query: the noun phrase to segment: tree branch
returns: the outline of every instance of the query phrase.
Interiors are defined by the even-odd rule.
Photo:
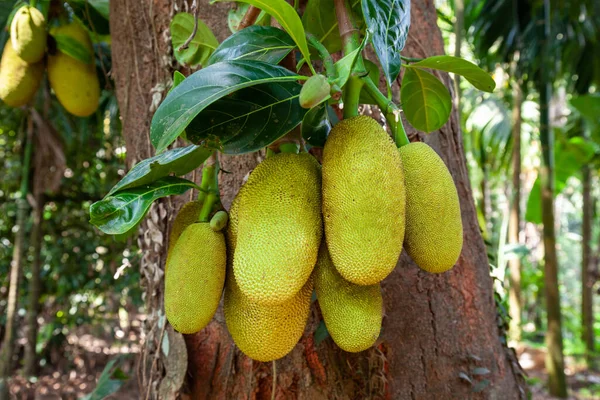
[[[254,6],[250,6],[247,11],[239,25],[237,26],[238,31],[246,28],[254,24],[256,21],[262,10]]]

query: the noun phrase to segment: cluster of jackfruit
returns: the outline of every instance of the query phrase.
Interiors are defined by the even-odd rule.
[[[43,78],[48,35],[46,22],[42,13],[34,7],[24,5],[16,12],[11,23],[10,38],[5,45],[0,62],[0,99],[10,107],[20,107],[29,103],[35,95]],[[78,116],[85,117],[94,113],[98,107],[100,92],[99,83],[94,63],[86,64],[56,49],[47,57],[48,75],[50,85],[60,102],[69,113]],[[52,35],[63,35],[75,41],[93,55],[93,47],[88,32],[77,21],[51,30]]]
[[[381,126],[370,117],[360,116],[342,121],[333,128],[324,148],[322,166],[309,154],[281,153],[267,157],[252,173],[233,201],[225,237],[206,223],[196,222],[202,202],[188,203],[176,218],[172,232],[166,269],[165,308],[167,318],[178,331],[185,333],[197,332],[209,323],[215,313],[224,290],[223,307],[226,325],[236,345],[248,356],[259,361],[270,361],[283,357],[291,351],[302,336],[309,316],[312,294],[314,289],[328,331],[336,344],[345,351],[358,352],[373,346],[381,331],[383,304],[380,283],[395,268],[403,247],[422,269],[435,273],[446,271],[456,263],[462,247],[462,227],[458,197],[452,178],[439,156],[428,146],[422,143],[408,144],[399,150]]]

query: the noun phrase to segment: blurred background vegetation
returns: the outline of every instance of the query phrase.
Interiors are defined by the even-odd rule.
[[[503,317],[498,323],[509,328],[510,343],[516,350],[536,398],[546,398],[545,339],[548,329],[546,285],[559,287],[565,369],[570,395],[582,399],[600,398],[600,283],[600,23],[600,2],[593,0],[542,1],[538,0],[437,0],[439,20],[448,52],[472,60],[492,72],[498,88],[493,94],[484,94],[457,80],[457,91],[467,162],[482,231],[488,248],[491,274],[495,277],[496,301]],[[28,180],[23,277],[18,290],[17,339],[11,362],[13,371],[22,371],[24,376],[13,381],[12,391],[62,391],[68,399],[91,391],[108,361],[118,359],[123,371],[119,378],[135,375],[135,360],[116,356],[139,351],[139,325],[144,316],[137,264],[140,257],[135,240],[120,241],[103,234],[87,222],[90,203],[101,199],[125,173],[125,147],[120,131],[119,112],[110,76],[110,35],[94,35],[98,70],[103,89],[99,111],[87,119],[70,116],[44,86],[35,98],[35,128],[39,133],[34,145],[31,176],[22,176],[26,136],[25,111],[0,106],[0,335],[4,337],[10,270],[18,231],[16,222],[23,179]],[[557,281],[548,268],[542,221],[548,217],[541,205],[545,183],[538,175],[550,153],[553,157]],[[38,326],[33,365],[26,362],[27,339],[32,315]],[[109,26],[101,13],[84,16],[71,9],[87,26],[92,18],[96,27]],[[554,145],[542,146],[553,135]],[[8,35],[0,33],[0,48]],[[114,378],[115,364],[108,365]],[[545,130],[544,117],[551,122]],[[108,0],[95,2],[108,6]],[[55,375],[55,371],[73,371]]]

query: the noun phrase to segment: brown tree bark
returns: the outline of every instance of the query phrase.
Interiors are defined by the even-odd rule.
[[[593,306],[593,290],[594,280],[591,272],[592,268],[592,244],[591,246],[592,233],[593,209],[591,189],[591,172],[589,166],[584,166],[582,173],[583,189],[583,204],[582,227],[582,272],[581,276],[582,288],[582,339],[585,345],[588,365],[591,365],[594,348],[594,332],[593,325],[594,321]]]
[[[511,353],[501,343],[486,251],[480,235],[465,163],[456,110],[450,122],[440,131],[427,136],[417,135],[438,150],[453,174],[461,200],[465,245],[457,267],[443,275],[429,275],[418,269],[406,254],[402,255],[397,269],[383,283],[385,314],[381,338],[374,348],[358,354],[343,353],[328,339],[316,345],[313,335],[319,323],[319,311],[315,305],[303,338],[290,355],[276,362],[277,374],[275,399],[386,398],[392,399],[469,398],[514,399],[524,396],[524,388],[516,371],[518,366]],[[149,124],[158,99],[164,97],[172,71],[168,35],[168,23],[176,5],[181,9],[181,2],[165,0],[124,0],[111,2],[111,31],[113,39],[113,66],[130,164],[152,154],[149,138]],[[188,389],[194,399],[255,399],[272,398],[272,364],[253,362],[235,348],[225,328],[220,310],[214,321],[200,333],[186,337],[190,382]],[[159,201],[141,228],[141,247],[144,255],[141,266],[149,318],[146,326],[147,338],[140,366],[140,381],[150,398],[157,398],[162,377],[170,374],[171,364],[160,351],[161,337],[165,334],[160,322],[162,311],[162,275],[169,222],[182,199]],[[413,2],[413,22],[406,54],[419,57],[443,53],[443,41],[436,22],[434,1]],[[222,157],[222,168],[231,173],[220,176],[223,203],[228,207],[246,175],[260,160],[258,153],[235,157]],[[221,41],[228,34],[225,19],[228,6],[221,3],[209,7],[206,0],[200,2],[200,17],[211,26]],[[449,76],[442,74],[444,84],[453,87]]]

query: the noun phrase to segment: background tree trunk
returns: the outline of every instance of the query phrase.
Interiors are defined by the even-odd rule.
[[[594,280],[591,273],[592,265],[592,247],[591,243],[592,231],[592,222],[594,218],[591,189],[591,175],[589,166],[585,165],[582,172],[583,192],[582,238],[582,272],[581,276],[582,288],[582,339],[585,345],[588,365],[592,366],[592,358],[594,350],[593,309],[593,288]]]
[[[524,395],[513,354],[502,346],[485,247],[480,235],[465,163],[456,109],[450,122],[439,132],[421,137],[436,149],[445,161],[454,177],[461,200],[465,245],[457,267],[443,275],[430,275],[419,270],[406,254],[402,255],[397,269],[383,283],[385,315],[381,337],[376,347],[359,354],[341,352],[329,338],[317,344],[313,336],[320,319],[319,307],[314,308],[303,338],[290,355],[277,362],[276,399],[367,398],[419,399],[440,398],[518,398]],[[111,31],[113,39],[113,67],[130,164],[153,154],[149,139],[149,126],[153,112],[168,88],[172,71],[168,24],[176,6],[181,10],[182,2],[165,0],[125,0],[111,2]],[[236,349],[227,333],[220,309],[214,321],[200,333],[186,337],[190,379],[189,391],[195,399],[232,399],[270,398],[272,389],[272,364],[253,362]],[[165,329],[161,327],[162,303],[162,274],[169,223],[183,199],[159,201],[142,226],[140,244],[144,255],[141,267],[148,317],[144,350],[140,364],[140,380],[143,389],[156,399],[164,375],[171,376],[171,367],[178,363],[164,358],[159,345]],[[436,12],[433,0],[413,2],[411,36],[405,54],[420,57],[443,53],[443,41],[436,23]],[[222,168],[232,173],[220,176],[223,204],[228,207],[246,175],[260,160],[257,154],[222,158]],[[200,17],[211,27],[220,40],[227,36],[226,12],[229,6],[221,3],[209,7],[206,0],[200,2]],[[481,377],[471,374],[476,367],[486,368],[490,373]],[[444,84],[452,88],[450,77],[443,73]]]

